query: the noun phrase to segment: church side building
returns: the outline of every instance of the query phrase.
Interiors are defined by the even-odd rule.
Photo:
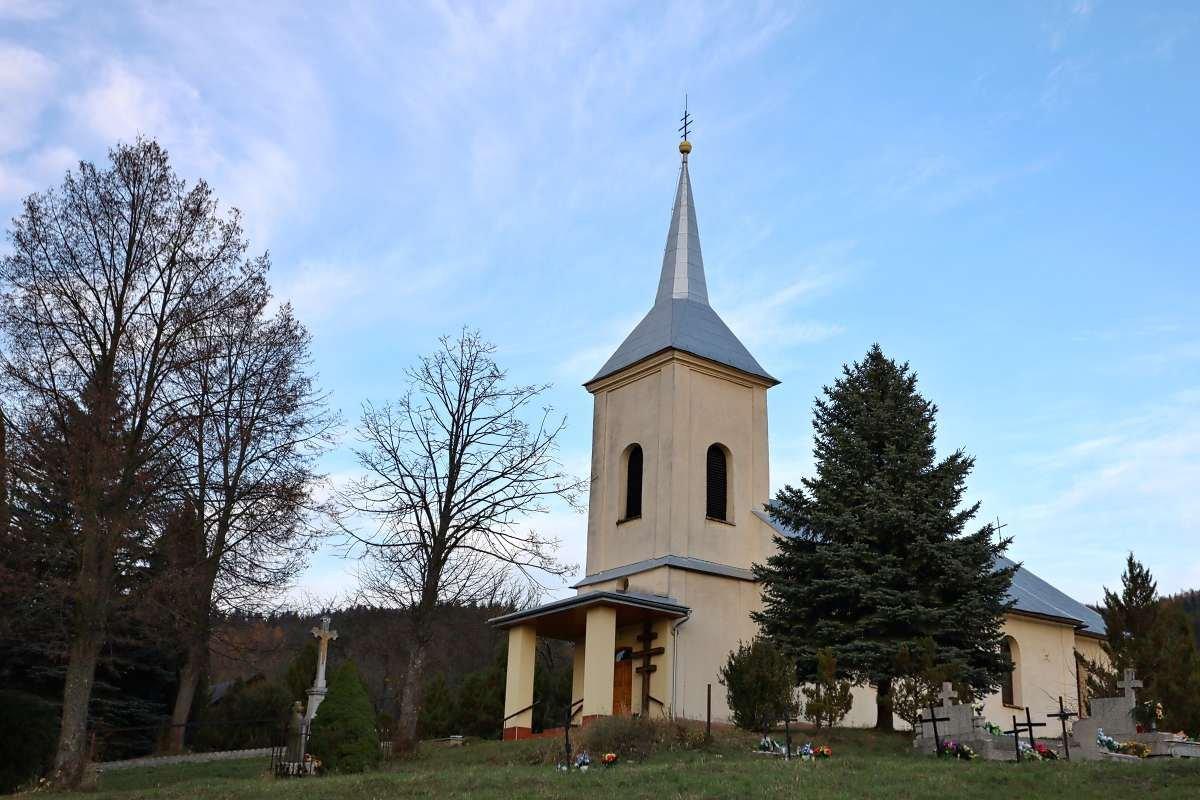
[[[591,471],[585,578],[575,585],[577,595],[491,620],[509,633],[504,738],[531,736],[536,641],[539,636],[573,641],[572,721],[578,723],[613,714],[705,718],[710,683],[713,720],[725,721],[730,716],[718,674],[730,651],[758,634],[750,613],[761,609],[760,591],[751,568],[773,553],[775,535],[789,535],[772,523],[763,506],[770,499],[767,391],[779,382],[764,370],[710,306],[688,165],[691,144],[680,143],[682,161],[656,295],[651,309],[585,387],[594,399]],[[1021,569],[1012,590],[1018,606],[1005,622],[1016,664],[1010,687],[987,701],[985,714],[998,723],[1008,718],[1007,706],[1057,707],[1057,696],[1080,699],[1082,681],[1075,652],[1096,653],[1103,626],[1095,613]],[[874,724],[875,705],[872,688],[859,686],[848,724]]]

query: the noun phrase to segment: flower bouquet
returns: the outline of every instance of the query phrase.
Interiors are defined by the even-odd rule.
[[[591,759],[589,754],[585,751],[581,751],[576,757],[574,763],[575,767],[581,771],[587,771],[591,764]]]
[[[603,755],[602,758],[602,763],[606,768],[613,766],[617,762],[618,758],[617,754],[609,752]]]
[[[1136,741],[1128,741],[1120,744],[1118,751],[1123,754],[1135,756],[1139,758],[1146,758],[1150,755],[1151,749],[1147,744]]]
[[[830,746],[826,745],[818,745],[813,749],[814,758],[821,759],[827,759],[832,757],[832,750]]]
[[[1109,736],[1104,733],[1103,729],[1098,729],[1097,734],[1097,742],[1098,746],[1110,752],[1118,752],[1120,749],[1120,744],[1114,738]]]
[[[760,752],[775,754],[784,754],[785,748],[769,736],[764,736],[760,741],[757,749]]]
[[[983,727],[989,735],[996,736],[1000,736],[1004,735],[1003,730],[998,724],[989,721],[984,723]]]
[[[1035,748],[1026,743],[1019,743],[1020,761],[1042,761],[1044,756]]]
[[[1058,756],[1057,752],[1051,749],[1041,742],[1036,742],[1034,748],[1041,760],[1057,760]]]
[[[943,742],[941,754],[945,757],[955,758],[965,760],[973,760],[978,757],[976,752],[970,747],[964,743],[951,740]]]

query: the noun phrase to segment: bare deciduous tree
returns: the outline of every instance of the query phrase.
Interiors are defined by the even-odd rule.
[[[254,611],[286,586],[303,565],[312,541],[316,458],[331,444],[336,418],[326,410],[325,397],[316,387],[310,370],[309,335],[285,304],[269,319],[266,314],[271,295],[260,276],[240,289],[226,313],[207,322],[194,340],[194,354],[172,379],[172,390],[180,394],[181,430],[173,449],[179,501],[164,536],[168,565],[164,590],[159,594],[182,639],[184,658],[171,720],[173,749],[181,749],[195,691],[206,668],[213,611]]]
[[[380,406],[364,404],[358,431],[361,444],[355,451],[364,475],[348,483],[338,496],[340,524],[349,537],[349,548],[369,558],[363,573],[363,591],[375,600],[406,609],[412,628],[401,702],[400,734],[411,739],[415,734],[433,613],[439,602],[474,602],[496,595],[497,586],[512,578],[536,582],[538,572],[559,577],[574,569],[557,560],[558,542],[525,526],[526,516],[547,512],[555,499],[577,508],[585,483],[565,473],[557,458],[557,442],[566,422],[547,408],[531,414],[531,407],[547,386],[509,385],[493,358],[495,347],[470,330],[456,338],[442,337],[439,349],[406,372],[410,388],[400,400]]]
[[[56,189],[27,198],[11,230],[12,252],[0,259],[0,331],[3,335],[3,377],[11,398],[50,427],[70,453],[67,494],[77,540],[78,568],[70,600],[71,618],[60,737],[55,760],[55,781],[67,785],[77,783],[84,763],[88,706],[114,597],[114,575],[129,533],[142,528],[154,484],[151,479],[178,432],[178,397],[166,390],[168,377],[178,370],[199,325],[223,312],[230,294],[264,267],[259,262],[245,262],[245,245],[237,212],[221,215],[209,188],[203,181],[189,187],[171,171],[166,152],[150,140],[114,148],[104,169],[85,162]]]

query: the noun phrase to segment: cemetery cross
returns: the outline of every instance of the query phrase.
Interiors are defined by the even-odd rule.
[[[666,651],[663,647],[651,647],[652,642],[657,638],[657,634],[653,630],[650,622],[645,622],[642,633],[634,637],[641,645],[642,649],[630,654],[630,658],[641,658],[643,663],[634,670],[641,676],[641,716],[648,719],[650,715],[650,703],[651,699],[650,690],[651,674],[657,671],[657,667],[650,662],[654,656],[661,655]]]
[[[932,723],[933,734],[935,742],[935,751],[938,756],[942,756],[942,745],[937,726],[938,722],[950,721],[950,717],[938,717],[935,708],[931,702],[929,706],[930,717],[928,720],[922,719],[921,722],[927,721]]]
[[[570,739],[570,731],[573,712],[573,703],[568,702],[566,709],[563,729],[564,733],[564,762],[568,771],[572,763],[572,749]]]
[[[1072,717],[1078,716],[1077,712],[1070,712],[1066,711],[1062,696],[1059,696],[1059,712],[1048,714],[1047,718],[1054,718],[1060,721],[1062,728],[1062,735],[1065,760],[1070,761],[1070,752],[1069,739],[1066,727],[1066,722]]]
[[[1018,763],[1020,762],[1020,745],[1019,736],[1021,728],[1019,727],[1016,716],[1012,716],[1013,729],[1009,731],[1002,732],[1007,735],[1012,735],[1014,739],[1015,758]]]
[[[1045,727],[1047,723],[1033,723],[1031,717],[1030,709],[1026,706],[1026,722],[1021,726],[1028,731],[1030,747],[1033,748],[1035,747],[1034,731],[1032,730],[1036,727]]]
[[[1129,704],[1131,708],[1136,708],[1136,689],[1143,687],[1143,682],[1136,679],[1136,671],[1133,669],[1124,669],[1124,679],[1116,683],[1117,687],[1122,689],[1124,696],[1129,699]]]

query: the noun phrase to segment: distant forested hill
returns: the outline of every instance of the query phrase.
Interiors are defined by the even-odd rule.
[[[1190,620],[1196,637],[1197,644],[1200,645],[1200,590],[1190,590],[1175,595],[1170,599],[1179,604]]]

